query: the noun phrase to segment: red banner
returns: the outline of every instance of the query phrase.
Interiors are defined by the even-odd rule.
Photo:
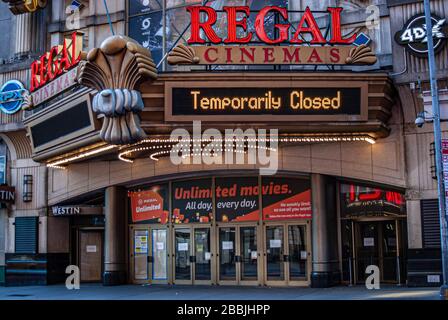
[[[135,222],[151,220],[156,220],[160,223],[166,223],[168,218],[168,212],[164,212],[163,207],[163,198],[157,193],[151,190],[130,193],[131,200],[132,220],[135,224]]]
[[[310,190],[305,191],[288,198],[274,203],[268,206],[263,208],[263,220],[275,220],[298,219],[312,219],[311,194]]]

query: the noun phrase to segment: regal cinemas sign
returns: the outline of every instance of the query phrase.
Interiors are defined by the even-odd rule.
[[[223,6],[223,13],[227,20],[218,27],[218,13],[215,9],[205,6],[191,6],[186,8],[191,17],[191,34],[187,45],[180,44],[171,51],[168,57],[168,62],[173,65],[188,65],[263,64],[298,64],[322,64],[341,65],[346,64],[369,65],[373,64],[378,60],[368,45],[369,39],[362,33],[359,39],[356,33],[349,36],[343,36],[341,26],[341,13],[343,9],[339,7],[328,7],[327,12],[331,32],[329,37],[324,36],[312,12],[308,7],[302,12],[298,23],[293,25],[289,20],[290,14],[286,8],[271,6],[265,7],[258,12],[254,20],[248,18],[253,14],[247,6]],[[272,16],[277,16],[280,22],[272,24]],[[251,45],[254,41],[261,42],[261,45]],[[249,21],[253,21],[253,25],[249,26]]]
[[[85,54],[82,50],[83,46],[83,34],[75,32],[70,37],[64,40],[62,45],[53,46],[51,49],[31,64],[31,75],[30,90],[32,98],[32,103],[28,108],[34,107],[52,98],[77,84],[77,70],[76,68],[81,60],[85,59]]]

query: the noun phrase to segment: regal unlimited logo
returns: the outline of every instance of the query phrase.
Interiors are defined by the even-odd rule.
[[[4,84],[0,90],[0,110],[7,114],[13,114],[19,111],[25,98],[29,91],[25,89],[22,83],[16,80],[10,80]]]
[[[428,51],[428,32],[424,14],[420,14],[409,19],[402,30],[396,33],[395,39],[400,45],[404,46],[411,53],[417,56],[423,57],[427,55]],[[431,15],[432,30],[432,34],[434,42],[434,49],[436,53],[442,49],[448,37],[448,26],[445,18],[441,18],[435,15]]]

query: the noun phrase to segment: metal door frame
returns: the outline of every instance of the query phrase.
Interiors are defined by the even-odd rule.
[[[129,233],[132,239],[129,241],[130,263],[130,279],[132,283],[137,284],[166,284],[170,283],[171,278],[169,254],[170,250],[170,240],[169,229],[167,225],[155,224],[142,224],[140,225],[133,225],[129,226]],[[166,244],[167,248],[167,280],[153,280],[153,246],[152,231],[154,230],[166,230],[167,234]],[[135,279],[135,260],[134,243],[135,239],[134,232],[137,231],[148,231],[148,242],[147,265],[147,279]]]
[[[382,242],[378,249],[379,255],[378,259],[379,263],[380,275],[380,279],[381,283],[390,284],[401,284],[401,270],[400,266],[401,248],[400,242],[402,237],[401,232],[399,225],[400,218],[370,217],[372,218],[353,219],[351,224],[352,232],[352,249],[353,263],[352,267],[354,276],[354,284],[363,284],[363,281],[358,280],[358,274],[360,271],[358,268],[358,254],[356,249],[356,245],[357,233],[359,230],[359,223],[370,223],[375,222],[378,226],[377,235],[379,240],[382,240],[379,238],[382,234],[382,230],[381,223],[388,222],[393,222],[395,226],[396,250],[396,281],[385,281],[383,277],[384,276],[383,269],[384,268],[383,261],[383,249]],[[364,274],[364,270],[361,270],[361,274]]]
[[[265,222],[262,229],[263,247],[263,284],[269,286],[309,286],[310,282],[311,266],[311,239],[310,220],[306,220],[302,221],[273,221]],[[279,226],[283,227],[283,256],[289,256],[289,241],[288,228],[292,225],[305,226],[305,233],[307,257],[307,270],[306,279],[302,280],[290,280],[289,261],[283,261],[284,275],[284,280],[267,280],[267,263],[266,232],[267,227],[274,226]]]
[[[215,256],[216,266],[216,283],[219,285],[245,285],[252,286],[260,284],[261,274],[262,263],[260,262],[262,256],[261,254],[260,231],[259,222],[246,222],[242,223],[240,222],[238,223],[222,223],[216,224],[216,235],[215,239],[216,245],[215,244],[216,252]],[[241,263],[237,261],[235,263],[235,269],[236,271],[235,280],[220,280],[220,268],[219,255],[220,229],[225,228],[235,228],[235,256],[241,256],[241,240],[240,229],[246,227],[254,227],[257,237],[257,280],[243,280],[242,277],[241,267]]]
[[[214,272],[215,268],[214,259],[214,253],[215,251],[213,245],[214,234],[213,229],[211,222],[206,224],[185,224],[187,225],[180,224],[174,225],[171,229],[172,231],[170,236],[171,240],[171,263],[172,267],[171,270],[172,274],[171,279],[172,279],[171,283],[175,284],[184,285],[210,285],[214,283],[215,276]],[[211,261],[210,259],[210,280],[195,280],[195,262],[191,261],[192,257],[195,257],[195,237],[194,237],[196,229],[209,229]],[[177,229],[185,229],[189,230],[190,234],[190,246],[189,250],[190,258],[190,280],[180,280],[176,279],[175,268],[176,248],[175,233]]]

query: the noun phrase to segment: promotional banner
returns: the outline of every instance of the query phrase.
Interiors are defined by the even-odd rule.
[[[281,178],[264,178],[262,182],[262,189],[263,195],[262,199],[263,207],[263,220],[267,221],[272,220],[303,219],[312,219],[311,190],[310,181],[303,179]]]
[[[255,221],[259,221],[259,196],[258,177],[233,177],[231,178],[217,178],[215,184],[216,209],[217,221],[224,222]]]
[[[172,218],[174,223],[209,223],[212,219],[212,183],[211,179],[203,179],[199,180],[191,180],[172,183],[172,205],[173,211]]]
[[[167,198],[168,200],[168,189],[166,185],[162,185],[160,186],[154,186],[150,188],[152,189],[136,192],[130,192],[129,195],[131,201],[132,223],[157,223],[166,224],[169,216]]]

